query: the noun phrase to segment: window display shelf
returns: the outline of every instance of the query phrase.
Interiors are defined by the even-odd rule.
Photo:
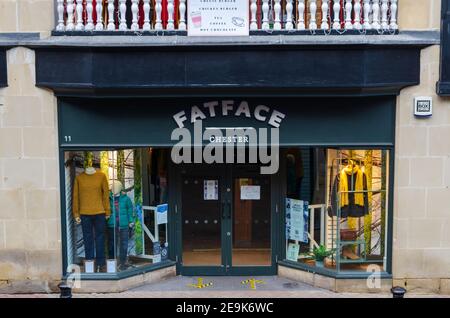
[[[348,245],[354,245],[358,244],[357,245],[361,244],[365,245],[365,240],[340,240],[340,242],[339,242],[341,246]]]
[[[342,264],[357,264],[366,263],[367,261],[365,254],[365,247],[366,243],[365,240],[347,240],[343,241],[341,240],[339,241],[340,249],[339,249],[341,252],[342,247],[349,245],[359,245],[360,247],[360,251],[359,255],[355,254],[356,255],[360,257],[357,259],[350,259],[342,257],[342,252],[339,256],[339,262]]]

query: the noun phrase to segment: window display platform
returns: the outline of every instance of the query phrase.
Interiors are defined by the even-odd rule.
[[[380,275],[378,280],[374,281],[367,278],[339,278],[331,277],[299,269],[291,268],[286,266],[278,265],[278,276],[281,277],[290,279],[316,287],[326,289],[334,292],[341,293],[347,292],[352,293],[388,293],[393,286],[393,282],[392,278],[386,278]]]
[[[112,280],[98,279],[82,279],[81,284],[81,288],[75,288],[71,291],[75,293],[117,293],[129,290],[143,285],[156,283],[164,280],[168,278],[176,276],[176,269],[174,264],[173,266],[167,267],[121,279]]]

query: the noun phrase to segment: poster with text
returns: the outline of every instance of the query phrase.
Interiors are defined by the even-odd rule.
[[[204,180],[204,200],[218,200],[218,180]]]
[[[240,199],[243,200],[260,200],[260,195],[261,189],[260,191],[260,186],[244,185],[246,186],[241,186],[241,192]]]
[[[307,243],[308,241],[308,223],[309,217],[308,202],[306,201],[299,200],[287,198],[286,201],[286,237],[291,240]]]
[[[300,249],[300,248],[299,244],[291,243],[288,244],[286,259],[289,260],[296,262],[298,261],[298,257]]]
[[[237,0],[190,0],[187,2],[188,6],[187,18],[188,32],[188,36],[249,36],[249,1]]]
[[[167,224],[168,206],[168,204],[161,204],[156,207],[156,214],[157,224]]]

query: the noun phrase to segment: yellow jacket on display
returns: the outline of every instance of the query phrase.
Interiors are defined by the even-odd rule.
[[[81,215],[93,215],[105,213],[109,217],[111,213],[109,199],[109,189],[107,179],[104,173],[100,171],[96,171],[96,173],[89,175],[85,173],[78,175],[75,179],[73,190],[72,207],[74,218],[78,218]]]

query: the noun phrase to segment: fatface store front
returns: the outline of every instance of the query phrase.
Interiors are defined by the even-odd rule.
[[[41,48],[36,51],[38,85],[53,89],[58,98],[58,110],[64,277],[76,270],[84,280],[116,280],[175,266],[178,275],[275,275],[285,268],[336,278],[365,278],[377,271],[383,279],[391,277],[391,272],[396,94],[404,86],[416,84],[419,79],[419,47],[374,48],[357,46],[346,49],[327,46],[319,49],[295,48],[275,50],[271,47],[241,48],[140,48],[135,50],[80,48]],[[320,74],[331,64],[340,66],[346,53],[355,56],[355,64],[330,74],[325,81]],[[64,61],[57,56],[78,60],[79,68],[69,72],[54,65]],[[372,63],[397,64],[381,74]],[[103,66],[113,63],[115,78],[111,79],[111,69]],[[171,58],[171,72],[157,65],[166,65]],[[241,72],[244,58],[248,72]],[[279,65],[261,62],[279,60]],[[96,71],[83,73],[87,66]],[[325,55],[334,61],[322,60]]]
[[[392,161],[395,101],[392,97],[352,98],[227,98],[186,98],[107,100],[61,98],[59,105],[60,138],[64,167],[66,226],[72,245],[68,245],[70,264],[78,264],[86,273],[86,261],[93,257],[96,272],[118,269],[125,271],[176,260],[180,275],[265,275],[277,273],[277,264],[284,261],[291,265],[318,266],[309,252],[321,245],[331,253],[324,263],[323,271],[365,271],[369,265],[377,264],[386,272],[388,267],[386,246],[389,220],[388,198]],[[86,232],[82,225],[90,215],[89,208],[77,205],[93,199],[92,190],[82,189],[95,174],[102,174],[108,183],[103,193],[109,197],[111,213],[104,238],[109,251],[101,252],[101,258],[86,249]],[[336,181],[350,168],[348,183]],[[354,236],[350,241],[339,238],[347,232]],[[88,174],[89,166],[97,169],[93,176]],[[94,231],[91,244],[95,245],[98,234]],[[365,105],[355,113],[355,105]],[[127,214],[121,213],[127,203]],[[82,220],[77,227],[77,216]]]

